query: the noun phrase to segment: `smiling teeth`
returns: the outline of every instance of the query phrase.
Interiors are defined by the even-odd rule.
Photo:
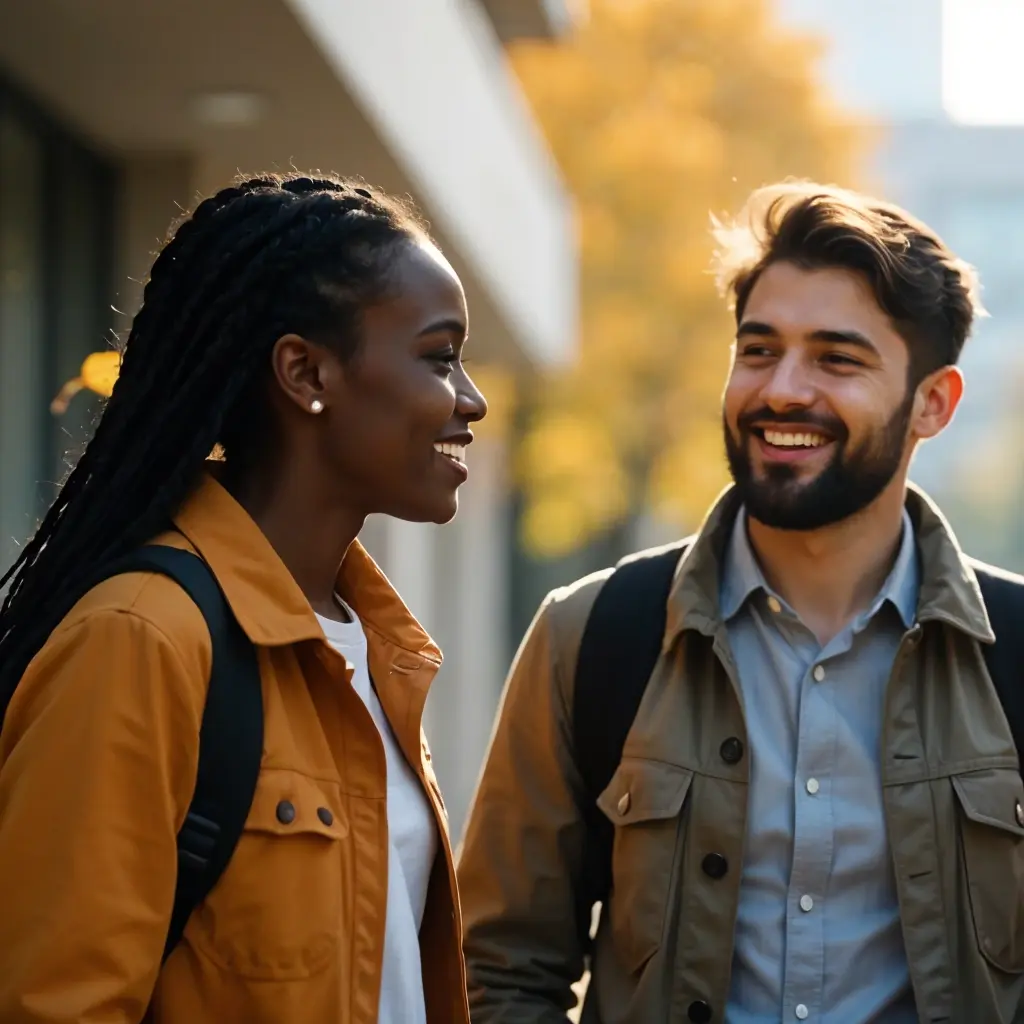
[[[770,444],[777,447],[800,447],[811,448],[818,447],[826,443],[826,437],[812,433],[794,433],[766,430],[764,434],[765,440]]]
[[[466,457],[466,447],[462,445],[435,443],[434,447],[437,452],[459,463],[465,463]]]

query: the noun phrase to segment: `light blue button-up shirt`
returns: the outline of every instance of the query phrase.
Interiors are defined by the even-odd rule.
[[[750,762],[749,812],[727,1024],[771,1024],[804,1021],[814,1024],[917,1024],[900,924],[899,909],[883,809],[880,758],[885,690],[903,634],[915,621],[920,576],[912,523],[905,513],[901,546],[893,569],[873,605],[824,647],[765,581],[748,538],[745,514],[739,513],[723,565],[721,605],[745,703]]]

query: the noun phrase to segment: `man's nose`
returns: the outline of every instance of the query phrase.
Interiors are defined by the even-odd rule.
[[[807,407],[815,402],[816,392],[811,376],[803,360],[794,354],[780,359],[762,388],[761,397],[766,406],[776,411],[782,411],[795,407]]]

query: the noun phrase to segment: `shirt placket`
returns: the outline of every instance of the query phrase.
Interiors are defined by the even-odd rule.
[[[786,946],[782,1009],[782,1022],[820,1020],[822,1015],[825,935],[824,904],[834,845],[832,783],[828,755],[834,748],[837,727],[834,710],[822,691],[829,685],[829,670],[825,662],[825,651],[817,651],[817,657],[810,661],[800,681],[799,717],[794,782],[794,829],[792,861],[786,911]],[[816,651],[817,644],[809,641],[807,646],[808,655]]]

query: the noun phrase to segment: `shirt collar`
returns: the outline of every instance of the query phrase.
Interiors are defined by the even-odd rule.
[[[762,592],[774,596],[785,606],[785,601],[767,584],[749,539],[745,510],[741,508],[734,521],[724,557],[720,604],[722,619],[727,622],[736,616],[753,593]],[[913,524],[908,511],[904,508],[901,541],[897,557],[890,572],[871,607],[859,620],[865,622],[873,618],[886,602],[891,603],[900,615],[905,627],[909,629],[915,623],[919,585],[919,571]]]
[[[736,616],[751,595],[758,591],[771,592],[754,554],[747,530],[745,509],[741,507],[735,518],[723,559],[720,609],[723,620],[727,622]]]
[[[174,525],[212,569],[240,626],[253,643],[264,646],[280,646],[323,637],[323,631],[307,599],[268,540],[247,513],[212,475],[207,472],[194,492],[174,518]],[[385,576],[359,542],[355,541],[347,551],[337,577],[337,592],[354,608],[365,628],[374,631],[396,647],[416,657],[410,663],[419,664],[420,659],[440,665],[440,650],[406,607]]]
[[[905,504],[911,519],[917,551],[916,568],[920,575],[916,623],[941,622],[983,643],[993,643],[994,637],[971,561],[963,554],[948,522],[928,496],[913,484],[908,484]],[[678,563],[668,602],[663,647],[668,650],[682,631],[691,630],[709,637],[715,637],[722,625],[720,606],[723,559],[741,503],[735,487],[730,486],[724,491],[708,513],[697,535],[688,539],[685,552]]]

